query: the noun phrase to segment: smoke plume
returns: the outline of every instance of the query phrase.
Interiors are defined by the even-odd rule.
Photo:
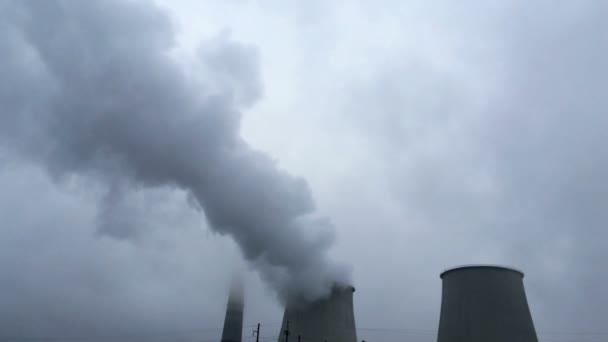
[[[235,43],[224,34],[200,46],[199,67],[188,69],[171,57],[175,34],[166,13],[147,2],[110,0],[98,1],[4,1],[0,3],[0,74],[3,80],[0,84],[0,145],[44,165],[52,175],[59,177],[74,174],[86,176],[107,185],[109,193],[101,212],[100,231],[118,238],[133,238],[141,231],[128,217],[128,206],[123,205],[124,194],[142,188],[177,187],[190,193],[204,213],[211,228],[218,233],[231,236],[238,244],[244,256],[282,297],[297,295],[312,299],[327,294],[333,283],[347,281],[349,271],[328,259],[328,248],[332,245],[331,223],[315,214],[313,199],[305,181],[284,172],[266,155],[253,149],[239,136],[240,110],[253,104],[262,93],[254,48]]]

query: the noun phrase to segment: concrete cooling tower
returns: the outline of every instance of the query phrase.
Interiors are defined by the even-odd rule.
[[[244,294],[242,282],[238,281],[233,283],[231,288],[227,306],[221,342],[241,342],[242,336],[243,319],[244,299]]]
[[[288,303],[286,307],[279,337],[277,342],[322,342],[357,342],[356,329],[353,308],[353,294],[355,290],[351,285],[346,287],[335,287],[328,298],[322,299],[312,303],[297,305]]]
[[[538,342],[523,284],[523,273],[510,268],[486,265],[476,265],[459,267],[447,270],[441,274],[442,282],[442,295],[440,319],[437,342]]]

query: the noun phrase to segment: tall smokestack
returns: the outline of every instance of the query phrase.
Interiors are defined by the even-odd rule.
[[[244,305],[244,297],[243,284],[239,281],[234,281],[231,288],[227,306],[221,342],[241,342],[242,336],[243,317]]]
[[[523,283],[523,273],[517,270],[505,267],[485,265],[476,265],[458,267],[444,271],[441,276],[443,282],[440,320],[437,342],[538,342],[530,311],[528,305]]]
[[[307,303],[298,302],[294,300],[287,303],[285,311],[278,342],[357,342],[355,322],[353,307],[353,294],[355,290],[353,286],[334,286],[329,297]]]

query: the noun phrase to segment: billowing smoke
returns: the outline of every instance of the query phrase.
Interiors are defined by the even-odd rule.
[[[91,1],[4,1],[0,1],[0,76],[0,145],[45,166],[53,176],[61,178],[71,174],[77,174],[105,184],[109,190],[101,212],[100,231],[118,238],[133,238],[143,230],[128,219],[120,219],[130,215],[122,200],[127,192],[143,188],[177,187],[191,194],[197,207],[201,208],[214,231],[231,236],[238,244],[244,256],[282,296],[297,295],[311,299],[327,294],[333,283],[347,281],[349,271],[328,259],[328,250],[332,243],[332,228],[330,222],[316,215],[311,193],[304,180],[290,175],[278,168],[272,159],[248,146],[239,135],[240,110],[253,104],[262,92],[258,73],[255,49],[234,42],[224,35],[201,45],[197,67],[187,68],[170,56],[176,35],[165,12],[146,2],[115,0]]]

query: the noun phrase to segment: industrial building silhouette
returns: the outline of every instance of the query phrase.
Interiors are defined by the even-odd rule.
[[[524,274],[520,271],[507,267],[492,265],[469,265],[449,269],[441,273],[442,285],[442,298],[437,342],[538,342],[537,336],[529,308],[523,283]],[[282,323],[277,342],[357,342],[357,338],[353,304],[354,287],[335,285],[328,297],[309,303],[290,301],[286,304]],[[233,285],[230,292],[221,342],[241,342],[243,318],[243,284]]]

